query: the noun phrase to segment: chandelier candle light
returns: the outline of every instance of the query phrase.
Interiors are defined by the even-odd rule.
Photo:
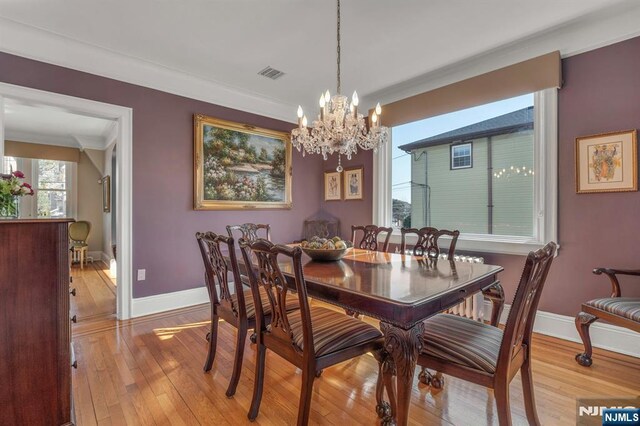
[[[320,96],[319,102],[320,110],[318,117],[314,120],[310,129],[307,126],[308,122],[301,106],[297,109],[298,127],[292,131],[292,143],[304,157],[306,153],[313,154],[322,154],[325,161],[330,154],[338,153],[338,164],[336,171],[340,172],[344,169],[341,164],[341,155],[345,155],[349,161],[359,148],[376,152],[379,147],[389,139],[389,129],[380,124],[381,107],[378,103],[370,119],[370,125],[367,130],[364,116],[358,113],[359,98],[355,90],[350,104],[347,97],[341,94],[340,63],[341,54],[340,21],[340,0],[337,0],[337,94],[332,96],[328,90]]]

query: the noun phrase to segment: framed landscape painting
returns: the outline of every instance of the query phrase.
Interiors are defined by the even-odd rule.
[[[286,132],[270,130],[196,114],[194,118],[194,209],[199,210],[274,209],[290,209],[292,205],[292,176],[290,135]]]
[[[630,131],[614,132],[576,138],[576,192],[581,193],[610,192],[638,191],[637,162],[637,133],[635,129]]]

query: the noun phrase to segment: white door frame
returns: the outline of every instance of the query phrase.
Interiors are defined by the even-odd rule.
[[[118,147],[116,152],[117,158],[116,177],[116,194],[117,200],[116,207],[118,252],[117,267],[117,318],[122,320],[131,318],[132,292],[132,142],[133,127],[132,129],[133,110],[129,108],[76,97],[19,86],[0,82],[0,101],[5,97],[40,105],[48,106],[64,110],[73,113],[116,121],[118,125],[117,133]],[[3,108],[0,108],[0,137],[4,129]],[[3,157],[4,151],[4,137],[0,141],[0,161]],[[5,162],[1,161],[0,166]]]

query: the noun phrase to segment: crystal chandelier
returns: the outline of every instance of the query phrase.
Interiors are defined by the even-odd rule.
[[[341,94],[340,63],[341,54],[340,21],[340,0],[337,0],[337,94],[332,97],[328,90],[320,96],[319,102],[320,110],[319,114],[312,124],[310,130],[307,126],[307,119],[303,112],[302,107],[298,106],[298,127],[292,131],[292,143],[304,157],[306,153],[313,154],[322,154],[325,161],[330,154],[338,153],[338,165],[336,169],[340,173],[343,169],[341,163],[341,156],[345,155],[349,160],[360,149],[377,151],[379,147],[389,139],[389,129],[381,125],[380,120],[381,108],[378,102],[370,120],[370,125],[368,130],[364,116],[358,112],[358,97],[355,90],[350,104],[347,97]]]

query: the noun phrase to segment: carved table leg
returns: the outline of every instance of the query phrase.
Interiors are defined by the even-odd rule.
[[[406,330],[383,322],[380,324],[385,338],[385,348],[390,354],[396,369],[396,379],[397,397],[395,411],[392,405],[392,411],[395,418],[385,418],[382,423],[386,425],[395,424],[399,426],[405,426],[408,422],[408,414],[413,383],[413,379],[417,358],[422,346],[422,336],[424,329],[424,324],[421,322]]]
[[[504,291],[499,281],[492,285],[482,290],[483,296],[487,299],[491,301],[492,305],[492,311],[490,324],[493,326],[498,326],[499,322],[503,309],[505,300]]]
[[[577,363],[583,366],[588,367],[592,365],[592,347],[589,332],[589,328],[592,323],[598,319],[596,316],[585,312],[580,312],[576,317],[575,322],[577,330],[583,342],[586,352],[577,354],[575,358]]]

